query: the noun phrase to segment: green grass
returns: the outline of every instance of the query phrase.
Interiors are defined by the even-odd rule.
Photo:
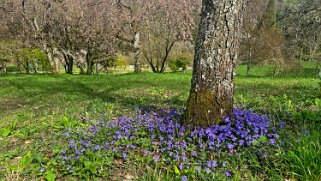
[[[191,72],[177,73],[155,74],[151,73],[89,76],[79,75],[54,75],[44,74],[34,75],[16,74],[0,75],[0,166],[18,165],[27,153],[31,150],[36,150],[48,160],[54,154],[56,146],[59,145],[59,136],[62,132],[62,127],[69,126],[64,122],[65,116],[70,120],[78,120],[80,116],[86,112],[96,115],[103,115],[107,112],[110,117],[120,115],[131,114],[137,109],[147,110],[171,106],[176,107],[183,106],[188,96],[191,76]],[[293,130],[293,137],[301,135],[301,129],[309,129],[311,133],[297,139],[289,140],[289,151],[284,153],[284,161],[290,165],[281,167],[287,171],[283,176],[287,178],[292,177],[302,179],[319,179],[321,174],[320,165],[316,165],[321,156],[320,145],[321,135],[320,126],[321,114],[320,110],[321,106],[318,83],[319,81],[313,69],[313,65],[308,64],[301,72],[289,72],[280,74],[273,78],[270,76],[273,67],[269,66],[253,68],[251,76],[245,77],[245,66],[240,66],[237,73],[236,82],[235,101],[237,105],[244,104],[259,112],[269,113],[276,121],[281,120],[287,121]],[[23,177],[31,173],[31,178],[36,179],[32,169],[17,176]],[[146,180],[155,176],[152,172],[142,177]],[[271,169],[277,179],[281,173]],[[157,178],[166,178],[156,170]],[[6,180],[14,175],[6,174]],[[0,169],[0,181],[2,171]],[[72,122],[67,124],[78,124]]]

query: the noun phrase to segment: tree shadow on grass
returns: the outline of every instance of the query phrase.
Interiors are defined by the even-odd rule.
[[[130,74],[129,75],[98,77],[93,77],[85,76],[87,77],[77,76],[62,77],[47,76],[47,78],[42,78],[39,76],[23,78],[22,80],[16,79],[8,81],[11,86],[15,86],[19,91],[18,96],[21,102],[26,105],[31,104],[26,102],[27,99],[35,99],[34,104],[41,104],[44,102],[48,102],[54,106],[62,105],[66,102],[77,102],[100,100],[101,102],[112,103],[128,108],[149,109],[153,109],[160,105],[173,105],[171,104],[181,105],[185,102],[175,96],[166,98],[161,95],[150,94],[150,88],[160,86],[159,82],[153,82],[149,80],[139,79],[132,78]],[[168,91],[174,90],[173,86],[164,91]]]

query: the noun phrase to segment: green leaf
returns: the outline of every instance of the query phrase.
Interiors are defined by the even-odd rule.
[[[7,128],[2,128],[1,130],[0,128],[1,135],[4,137],[6,137],[10,135],[11,134],[11,130]]]
[[[40,163],[42,163],[43,159],[43,155],[42,157],[41,153],[35,152],[32,153],[32,158]]]
[[[46,178],[45,176],[46,180],[51,181],[55,181],[56,175],[51,171],[47,171],[46,174]]]
[[[31,164],[32,160],[33,160],[30,152],[29,152],[23,156],[19,163],[19,165],[21,168],[25,168],[26,167],[30,164]]]
[[[175,164],[174,167],[174,173],[178,175],[180,175],[180,172],[177,166]]]

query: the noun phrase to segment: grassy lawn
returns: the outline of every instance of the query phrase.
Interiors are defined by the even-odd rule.
[[[26,178],[30,179],[43,178],[50,180],[50,173],[43,175],[37,170],[57,154],[59,147],[63,142],[61,136],[64,132],[65,127],[73,127],[82,116],[86,113],[98,118],[105,117],[111,119],[120,115],[132,115],[137,110],[147,111],[161,109],[165,107],[183,107],[189,92],[191,72],[177,73],[155,74],[151,73],[89,76],[77,75],[30,75],[18,74],[0,75],[0,180],[13,180]],[[309,161],[309,158],[300,158],[305,154],[321,154],[320,142],[321,138],[321,111],[321,99],[318,85],[320,81],[315,75],[312,65],[308,65],[304,71],[283,73],[273,78],[270,75],[271,67],[258,67],[254,68],[250,77],[245,76],[245,67],[239,67],[236,79],[235,101],[237,106],[245,105],[257,112],[269,114],[275,122],[286,121],[292,130],[288,133],[293,135],[294,140],[298,137],[302,138],[299,142],[291,141],[293,148],[290,152],[284,152],[284,164],[290,164],[278,166],[281,170],[274,170],[267,174],[285,178],[314,179],[320,178],[321,169],[318,176],[317,171],[311,172],[310,168],[317,160]],[[22,165],[21,161],[29,151],[37,151],[33,155],[32,166]],[[301,150],[300,144],[304,147],[308,147],[312,141],[315,146],[305,152]],[[304,137],[300,136],[303,130],[308,130],[310,134]],[[44,160],[36,163],[37,154],[42,156]],[[150,173],[150,178],[147,173],[145,180],[149,180],[154,173]],[[66,120],[75,120],[75,124],[73,121],[66,122]],[[320,170],[320,165],[315,167]],[[316,158],[320,159],[321,155]],[[260,179],[259,175],[256,179]]]

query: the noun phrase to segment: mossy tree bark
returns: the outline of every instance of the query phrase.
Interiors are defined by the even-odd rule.
[[[206,127],[211,125],[218,124],[222,116],[230,114],[233,110],[234,77],[235,73],[235,65],[238,55],[239,40],[241,31],[242,23],[241,19],[243,10],[247,0],[203,0],[202,5],[201,20],[199,28],[198,37],[195,48],[195,52],[193,72],[192,83],[190,93],[187,104],[187,109],[185,115],[185,124],[191,125],[193,127],[197,126]]]

